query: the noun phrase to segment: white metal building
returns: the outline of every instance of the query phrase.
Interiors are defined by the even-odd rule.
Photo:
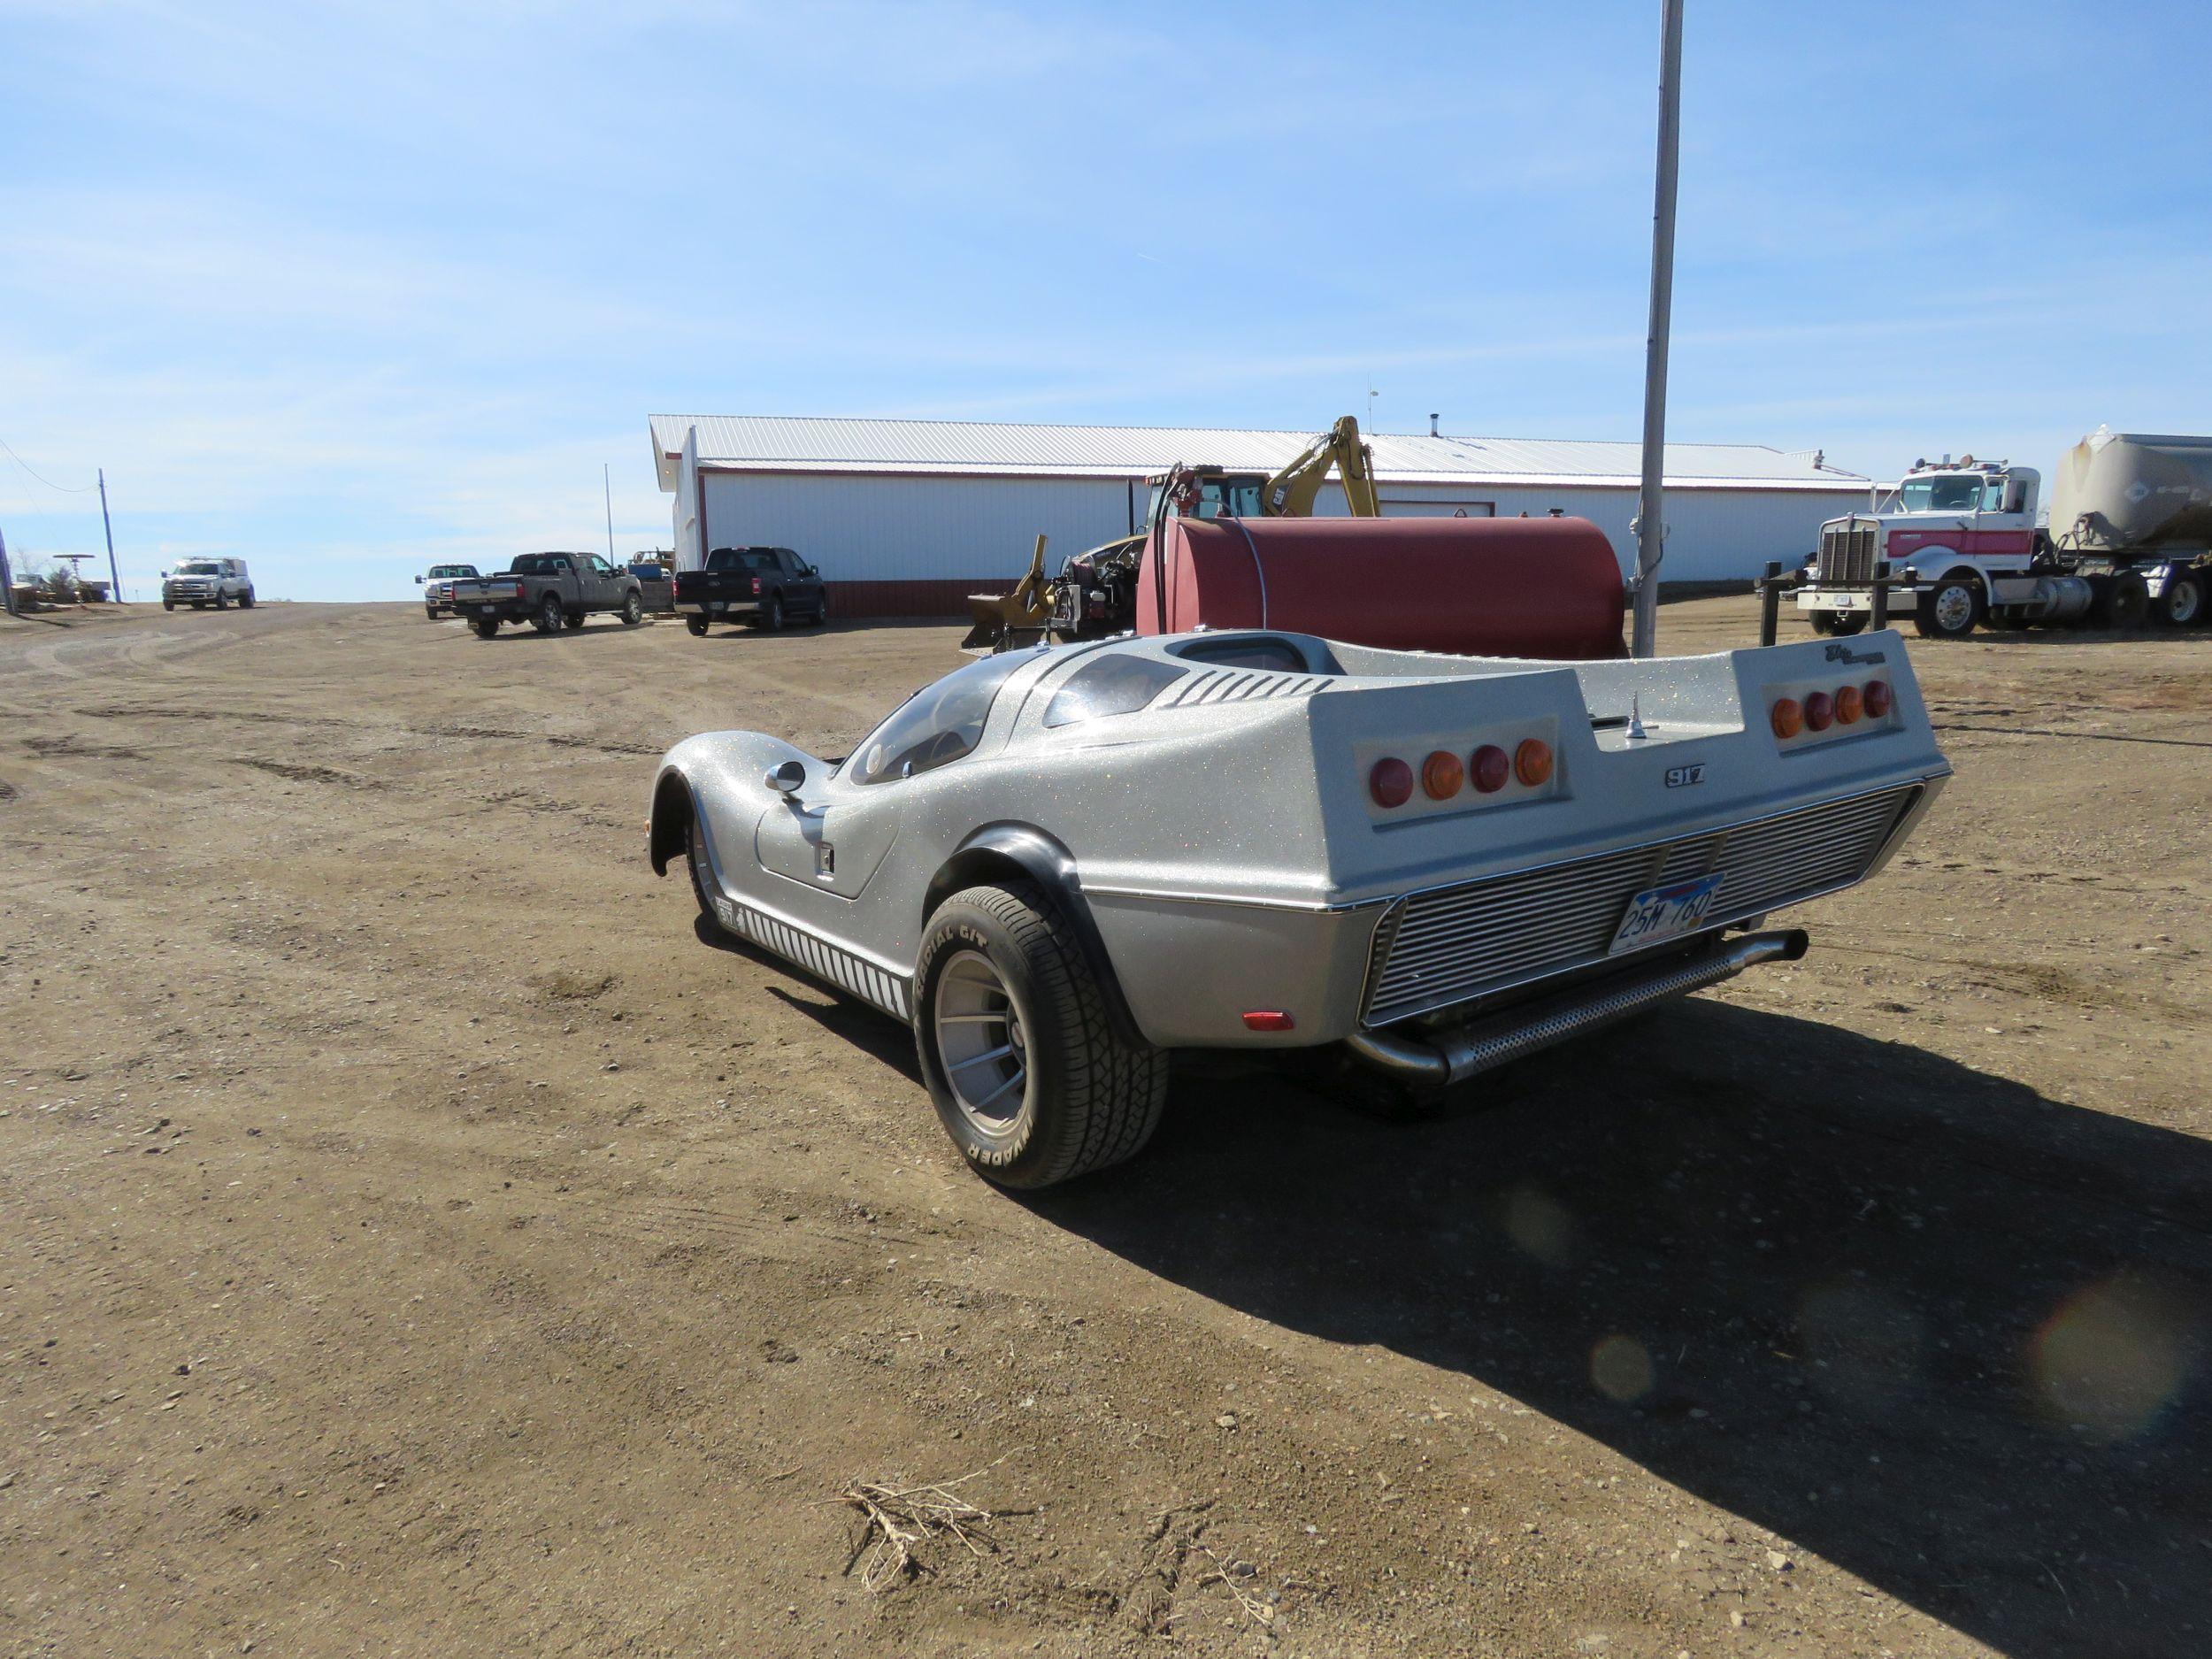
[[[1311,442],[1312,432],[1077,426],[895,419],[655,415],[649,425],[660,486],[672,495],[678,569],[695,568],[706,550],[720,546],[788,545],[818,565],[833,587],[832,605],[841,615],[964,615],[968,593],[1002,591],[1026,567],[1037,533],[1049,535],[1048,562],[1132,532],[1145,512],[1145,479],[1182,461],[1271,472]],[[1609,537],[1625,572],[1632,568],[1640,446],[1632,442],[1528,441],[1374,433],[1369,436],[1385,515],[1539,516],[1555,511],[1590,518]],[[1825,465],[1821,455],[1786,454],[1758,445],[1668,444],[1664,464],[1669,531],[1663,579],[1673,582],[1749,579],[1771,558],[1793,565],[1812,549],[1821,520],[1868,504],[1869,479]],[[1319,511],[1342,513],[1343,496],[1333,481],[1322,492]]]

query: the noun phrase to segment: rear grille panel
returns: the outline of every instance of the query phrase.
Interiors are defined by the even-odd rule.
[[[1710,915],[1718,926],[1849,885],[1863,877],[1921,789],[1913,784],[1788,812],[1724,829],[1412,895],[1394,903],[1379,927],[1372,949],[1363,1024],[1379,1025],[1428,1013],[1525,982],[1603,961],[1631,897],[1645,888],[1720,872],[1724,877]]]
[[[1878,527],[1871,523],[1824,527],[1821,534],[1816,568],[1818,580],[1824,584],[1870,584],[1876,558]]]

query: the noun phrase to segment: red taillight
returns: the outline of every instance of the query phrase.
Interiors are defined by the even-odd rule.
[[[1468,770],[1476,789],[1484,794],[1494,793],[1504,786],[1511,774],[1511,760],[1501,747],[1486,744],[1476,749],[1471,758]]]
[[[1803,703],[1803,717],[1806,726],[1815,733],[1825,730],[1832,723],[1834,717],[1834,704],[1830,695],[1824,692],[1814,692],[1808,695]]]
[[[757,575],[751,578],[750,592],[754,596],[757,596],[761,594],[763,586],[762,579]]]
[[[1386,757],[1377,762],[1371,771],[1369,783],[1371,796],[1377,805],[1388,810],[1404,804],[1411,796],[1414,780],[1410,767],[1404,761],[1393,757]]]
[[[1540,739],[1530,738],[1523,741],[1517,748],[1514,758],[1514,773],[1523,784],[1532,787],[1541,786],[1551,778],[1553,768],[1553,753],[1549,745]]]
[[[1460,791],[1463,780],[1463,765],[1457,756],[1452,752],[1439,750],[1430,754],[1423,764],[1422,782],[1425,792],[1431,799],[1441,800],[1449,799]]]
[[[1862,693],[1864,710],[1868,717],[1878,719],[1886,717],[1893,704],[1893,690],[1886,681],[1877,680],[1866,683]]]
[[[1774,703],[1770,710],[1770,727],[1778,738],[1786,740],[1795,737],[1803,728],[1803,710],[1794,698],[1784,697]]]
[[[1281,1010],[1250,1010],[1242,1014],[1242,1021],[1248,1029],[1257,1032],[1284,1032],[1294,1029],[1294,1019],[1290,1013]]]
[[[1856,723],[1861,718],[1863,711],[1862,692],[1857,686],[1845,686],[1837,691],[1834,697],[1834,713],[1836,721],[1840,725],[1847,726]]]

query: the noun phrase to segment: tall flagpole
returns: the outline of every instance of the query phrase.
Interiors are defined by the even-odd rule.
[[[1678,171],[1679,87],[1683,0],[1664,0],[1660,99],[1640,504],[1636,527],[1638,551],[1632,649],[1636,657],[1655,657],[1659,572],[1665,534],[1662,493]]]

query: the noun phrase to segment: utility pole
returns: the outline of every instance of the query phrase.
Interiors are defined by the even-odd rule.
[[[103,468],[97,470],[104,534],[111,568],[111,595],[113,603],[119,604],[124,601],[115,557],[111,521],[104,486],[104,476]]]
[[[1636,528],[1638,549],[1632,651],[1639,658],[1655,657],[1659,569],[1663,554],[1663,472],[1678,154],[1678,114],[1683,0],[1663,0],[1663,42],[1640,504]]]
[[[611,525],[611,479],[609,464],[603,464],[603,490],[605,495],[608,544],[609,550],[608,558],[611,565],[616,563]]]

